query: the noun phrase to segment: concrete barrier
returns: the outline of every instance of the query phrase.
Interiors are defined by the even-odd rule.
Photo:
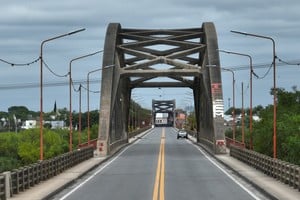
[[[296,165],[277,159],[272,158],[263,154],[237,146],[231,145],[230,148],[230,156],[231,156],[249,165],[278,180],[300,191],[300,166]]]
[[[26,166],[10,171],[12,172],[7,172],[0,174],[0,200],[5,200],[13,195],[30,188],[39,183],[48,179],[81,162],[93,157],[94,153],[94,149],[91,145],[90,147],[81,148],[71,152],[66,153],[51,159],[39,162]]]

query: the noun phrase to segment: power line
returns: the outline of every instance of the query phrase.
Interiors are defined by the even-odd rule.
[[[300,61],[298,60],[288,61],[284,61],[280,59],[279,58],[279,62],[280,62],[282,63],[277,63],[276,66],[280,66],[293,65],[300,65]],[[237,66],[225,67],[228,69],[230,69],[234,71],[247,70],[249,70],[249,65],[241,65]],[[270,67],[270,63],[260,63],[262,64],[257,64],[253,65],[253,68],[258,69],[264,68],[268,68]],[[272,62],[271,65],[273,64]]]
[[[69,73],[62,75],[60,75],[54,72],[43,59],[42,61],[44,65],[45,65],[49,72],[50,71],[54,76],[59,77],[66,77],[70,74]]]
[[[287,65],[295,65],[300,66],[300,62],[298,61],[285,61],[277,57],[278,61],[283,63]]]
[[[36,88],[40,87],[40,84],[38,83],[19,83],[17,84],[12,84],[0,85],[0,90],[6,90],[21,89],[32,88]],[[64,86],[69,85],[69,82],[67,81],[56,81],[54,82],[46,82],[42,85],[45,87],[51,87]],[[78,84],[83,83],[87,84],[87,81],[82,79],[81,80],[77,80],[72,84]],[[91,84],[100,83],[101,79],[91,79],[90,82]]]
[[[21,89],[32,88],[36,88],[40,87],[40,83],[20,83],[16,84],[12,84],[0,85],[0,90],[12,90]],[[253,65],[253,68],[257,69],[264,68],[269,68],[267,72],[266,72],[264,76],[260,77],[256,74],[253,71],[253,73],[256,77],[261,79],[265,77],[268,73],[269,72],[273,64],[273,62],[270,66],[270,64],[261,64]],[[45,87],[49,87],[64,86],[69,84],[69,82],[67,81],[56,81],[54,82],[45,82],[43,86]],[[293,61],[282,61],[284,60],[278,58],[279,62],[282,62],[277,64],[277,66],[295,65],[299,66],[300,65],[300,61],[295,60]],[[0,61],[13,66],[21,66],[30,65],[40,60],[40,58],[37,59],[31,62],[22,64],[18,63],[13,63],[0,59]],[[225,67],[234,71],[246,70],[250,70],[248,65],[243,65],[245,66],[239,66]],[[87,81],[82,79],[83,80],[75,80],[73,84],[87,83]],[[93,84],[98,83],[102,80],[100,79],[94,79],[89,81]],[[52,71],[44,61],[42,62],[45,64],[49,71]],[[61,77],[65,77],[69,74],[62,75],[59,75],[55,75]],[[89,91],[92,92],[98,93],[98,91]]]
[[[268,69],[263,76],[258,76],[253,69],[252,74],[258,79],[264,79],[269,73],[273,65],[273,61],[271,64],[261,64],[253,65],[252,67],[256,69],[260,68],[260,69],[264,68],[268,68]],[[300,66],[300,61],[284,61],[281,59],[277,57],[276,57],[280,63],[277,64],[277,66],[278,66],[295,65]],[[249,66],[241,66],[239,67],[232,67],[230,68],[226,67],[227,69],[231,69],[232,71],[249,70]]]
[[[11,67],[18,66],[28,66],[33,64],[39,61],[40,60],[40,56],[39,58],[35,59],[34,60],[27,63],[13,63],[3,59],[0,59],[0,61],[4,63],[13,66]]]
[[[87,87],[86,87],[82,85],[80,86],[85,89],[87,91],[93,93],[100,93],[102,91],[98,90],[96,91],[94,90],[88,90]]]

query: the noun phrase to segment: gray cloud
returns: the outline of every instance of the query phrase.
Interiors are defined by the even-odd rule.
[[[70,59],[102,49],[107,25],[112,22],[118,22],[125,28],[179,28],[200,27],[203,22],[210,21],[214,22],[218,33],[219,47],[223,49],[252,54],[254,63],[271,63],[271,42],[232,34],[229,30],[237,30],[272,36],[276,40],[277,54],[280,58],[288,60],[300,60],[298,53],[299,49],[300,19],[300,1],[294,0],[285,1],[273,0],[253,0],[249,1],[229,0],[224,1],[218,0],[201,1],[197,0],[142,0],[138,1],[128,0],[112,0],[108,1],[90,0],[83,1],[77,0],[60,1],[56,0],[48,1],[34,0],[20,1],[2,0],[0,10],[0,58],[18,63],[31,61],[39,56],[40,46],[41,41],[57,35],[81,28],[87,28],[84,32],[48,43],[44,46],[44,57],[48,64],[59,74],[64,74],[67,70]],[[11,67],[0,62],[0,86],[10,84],[39,83],[39,63],[24,67]],[[0,90],[0,110],[4,110],[13,105],[24,105],[34,110],[39,110],[38,105],[39,92],[37,88],[25,90]],[[296,76],[300,71],[297,67],[284,66],[278,69],[278,85],[289,89],[293,85],[300,85],[299,80]],[[76,70],[73,79],[84,80],[88,71],[100,67],[103,58],[99,55],[93,58],[85,59],[73,65]],[[271,104],[272,98],[266,95],[272,85],[271,73],[263,80],[255,80],[255,94],[259,96],[267,96],[263,101],[255,99],[254,104]],[[52,108],[54,100],[57,99],[59,104],[63,107],[67,107],[66,87],[61,86],[56,88],[46,88],[46,92],[51,94],[45,104],[48,110]],[[220,54],[222,66],[248,66],[247,60],[242,58]],[[230,74],[223,73],[224,100],[231,96]],[[241,90],[239,84],[244,81],[246,86],[249,79],[249,71],[237,71],[237,90]],[[66,80],[52,76],[45,68],[45,81],[61,81]],[[94,97],[93,105],[96,109],[99,105],[98,98]],[[173,91],[165,89],[165,94],[172,98]],[[264,74],[267,69],[256,70],[258,74]],[[99,88],[99,84],[94,84],[95,89]],[[178,102],[184,102],[180,98]],[[99,78],[100,74],[94,75]]]

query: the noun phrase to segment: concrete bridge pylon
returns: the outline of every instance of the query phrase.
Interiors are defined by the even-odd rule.
[[[221,78],[221,73],[219,57],[217,36],[214,24],[211,22],[204,22],[200,28],[173,29],[134,29],[122,28],[119,23],[110,23],[107,29],[104,48],[100,103],[99,131],[98,135],[97,150],[100,155],[107,155],[118,146],[128,142],[128,124],[131,96],[132,90],[136,88],[175,87],[183,87],[190,88],[193,92],[194,103],[197,125],[197,141],[202,143],[209,147],[214,153],[225,153],[225,142],[223,114],[224,111]],[[162,77],[171,80],[162,82],[156,80]],[[160,69],[159,65],[166,66]]]

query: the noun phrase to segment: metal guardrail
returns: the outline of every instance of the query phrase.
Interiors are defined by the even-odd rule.
[[[94,140],[90,140],[89,144],[88,142],[82,143],[78,145],[80,149],[81,148],[89,146],[93,146],[95,150],[97,147],[97,143],[98,139],[92,139]]]
[[[110,152],[114,152],[118,147],[127,143],[128,143],[128,139],[123,139],[115,141],[109,145]],[[130,138],[134,137],[139,134],[151,128],[150,126],[146,126],[148,127],[144,127],[139,129],[132,132],[129,132],[128,134],[128,138]]]
[[[202,137],[200,138],[198,138],[197,133],[197,131],[187,130],[187,133],[198,140],[196,141],[204,145],[205,148],[211,152],[214,151],[215,147],[214,146],[214,142],[211,141],[207,139]]]
[[[277,159],[272,158],[254,151],[239,147],[232,145],[230,147],[230,156],[234,157],[247,164],[261,171],[265,174],[274,178],[300,191],[300,166],[296,165]]]
[[[120,139],[122,140],[118,140],[114,142],[109,145],[109,151],[110,153],[114,152],[117,148],[118,147],[127,143],[128,143],[128,139]]]
[[[129,132],[128,134],[128,138],[129,138],[133,137],[141,133],[146,130],[151,128],[150,126],[146,126],[146,127],[141,128],[132,132]],[[88,142],[83,143],[79,144],[79,146],[80,148],[85,147],[92,145],[95,148],[93,149],[97,149],[97,143],[98,139],[94,139],[89,141],[91,142],[88,144]],[[110,144],[110,149],[112,150],[119,145],[121,145],[127,142],[127,140],[126,139],[123,139],[116,141]]]
[[[148,126],[141,128],[131,132],[129,132],[128,137],[129,138],[135,137],[137,135],[151,128],[151,126]]]
[[[61,155],[48,160],[46,160],[23,167],[13,170],[10,172],[5,172],[8,176],[3,175],[5,174],[0,174],[0,200],[4,200],[20,192],[30,188],[39,183],[57,175],[67,169],[74,166],[79,163],[83,161],[93,157],[94,153],[94,148],[91,146],[69,152]],[[4,180],[8,177],[9,181]],[[6,191],[10,191],[8,195]]]
[[[245,143],[240,142],[236,140],[234,140],[228,137],[224,138],[226,139],[226,145],[229,149],[231,145],[238,146],[244,148],[245,148]]]

